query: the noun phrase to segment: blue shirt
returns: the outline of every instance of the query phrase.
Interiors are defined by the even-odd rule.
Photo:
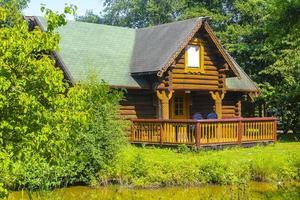
[[[193,117],[194,120],[199,120],[203,119],[203,118],[202,114],[197,112],[197,113],[194,114]]]
[[[210,112],[207,116],[207,119],[217,119],[217,114],[213,112],[211,114]]]

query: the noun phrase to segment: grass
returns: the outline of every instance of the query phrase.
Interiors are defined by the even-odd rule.
[[[251,181],[268,182],[275,182],[300,181],[300,143],[291,139],[298,136],[292,135],[287,137],[279,136],[279,142],[266,146],[258,146],[250,148],[244,148],[238,147],[220,150],[203,150],[198,152],[188,151],[187,148],[181,147],[177,149],[163,149],[151,147],[142,147],[129,146],[125,147],[119,155],[116,166],[108,170],[99,173],[99,183],[104,183],[113,182],[124,185],[128,185],[136,187],[155,187],[181,185],[189,186],[203,184],[247,184]]]

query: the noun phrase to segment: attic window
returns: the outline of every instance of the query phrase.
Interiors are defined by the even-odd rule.
[[[187,72],[204,72],[204,46],[203,44],[200,40],[196,39],[195,39],[186,47],[185,52],[185,68]]]

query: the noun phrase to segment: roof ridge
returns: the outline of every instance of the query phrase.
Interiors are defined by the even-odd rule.
[[[155,25],[141,28],[136,29],[138,30],[142,30],[155,28],[165,26],[169,26],[167,25],[181,23],[194,20],[198,20],[196,21],[205,19],[208,17],[193,17],[195,18],[191,18],[183,20],[175,21],[162,24]]]
[[[154,26],[150,26],[141,28],[132,28],[125,26],[118,26],[106,24],[97,23],[87,22],[72,20],[67,20],[67,22],[76,23],[88,24],[98,26],[96,25],[111,27],[125,29],[136,30],[134,31],[141,30],[157,28],[170,25],[170,24],[174,24],[181,23],[194,20],[199,21],[199,20],[202,21],[203,19],[210,18],[206,16],[202,16],[200,17],[196,17],[183,20],[175,21],[167,23],[155,25]],[[34,16],[25,16],[28,17],[34,17],[45,20],[46,19],[42,16],[37,16],[38,15]]]
[[[103,26],[117,28],[123,29],[127,29],[135,31],[137,29],[133,28],[120,26],[116,26],[112,25],[104,24],[97,23],[87,22],[72,20],[67,20],[67,23],[71,22],[72,23],[82,24],[86,24],[98,26]],[[45,21],[46,22],[47,22],[45,18],[46,17],[40,16],[34,15],[36,16],[24,16],[27,17],[34,17],[34,18],[39,20],[40,21],[41,19]]]
[[[87,22],[72,20],[67,20],[67,22],[78,23],[84,24],[88,24],[98,26],[96,25],[111,27],[124,29],[137,30],[134,28],[126,27],[122,26],[118,26],[105,24],[97,23]]]

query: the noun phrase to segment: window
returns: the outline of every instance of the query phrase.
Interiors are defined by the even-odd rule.
[[[175,96],[174,99],[174,112],[176,116],[183,115],[184,115],[184,97],[182,96]]]
[[[199,49],[200,47],[196,45],[188,45],[186,50],[188,55],[187,62],[187,66],[190,68],[199,68],[200,64],[199,53]]]
[[[186,47],[185,52],[185,70],[188,72],[199,72],[203,73],[204,71],[204,44],[199,39],[195,39]]]

